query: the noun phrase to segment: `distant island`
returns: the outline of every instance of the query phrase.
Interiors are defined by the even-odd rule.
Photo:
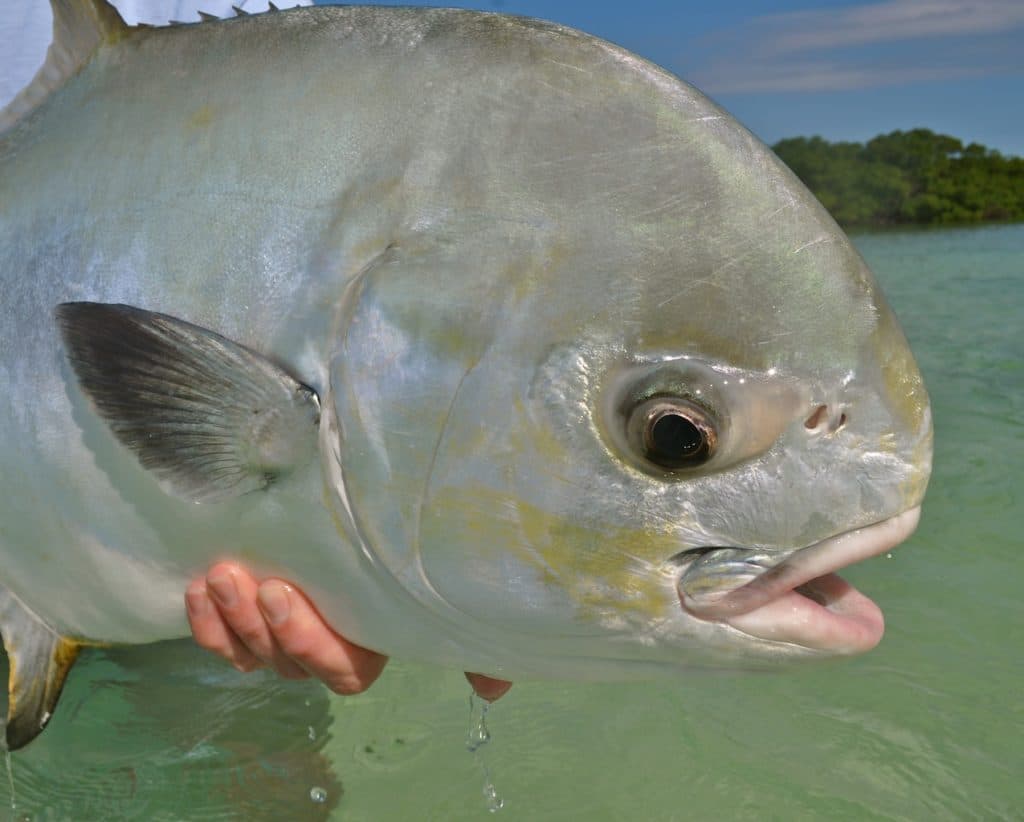
[[[922,128],[876,136],[866,143],[846,142],[831,143],[820,137],[797,137],[780,140],[772,148],[815,194],[838,222],[845,226],[873,226],[955,224],[1024,220],[1024,158],[1007,156],[977,143],[963,144],[960,140]]]

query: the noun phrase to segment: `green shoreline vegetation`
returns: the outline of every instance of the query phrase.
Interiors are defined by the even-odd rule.
[[[831,143],[818,136],[786,138],[771,146],[778,156],[800,177],[841,225],[856,227],[911,225],[940,225],[1024,221],[1024,158],[1004,155],[975,142],[965,145],[956,138],[920,128],[877,136],[866,143],[846,142]]]

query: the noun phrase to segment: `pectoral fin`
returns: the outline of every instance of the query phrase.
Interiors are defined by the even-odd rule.
[[[214,502],[262,489],[309,460],[316,451],[320,404],[316,393],[264,357],[213,332],[172,317],[128,306],[91,303],[64,303],[56,311],[68,357],[84,393],[114,433],[161,482],[166,491],[194,502]]]
[[[68,673],[78,655],[80,644],[59,635],[43,624],[6,589],[0,588],[0,631],[9,660],[9,682],[8,711],[6,723],[6,741],[8,750],[16,750],[34,739],[45,727],[54,711]]]

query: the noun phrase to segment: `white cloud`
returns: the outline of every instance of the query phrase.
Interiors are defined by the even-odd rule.
[[[702,83],[699,77],[696,81],[699,87],[710,93],[781,92],[808,92],[848,90],[970,77],[982,76],[991,73],[985,69],[966,67],[961,68],[916,66],[906,67],[897,71],[887,68],[808,62],[796,62],[769,66],[760,65],[749,73],[737,67],[725,72],[719,72],[708,82]]]
[[[764,34],[777,34],[768,46],[777,53],[813,50],[913,39],[1000,33],[1009,28],[1024,26],[1024,3],[1019,0],[890,0],[886,2],[836,9],[823,9],[764,16],[751,21],[751,26],[765,29]]]
[[[698,45],[705,59],[686,74],[700,87],[713,94],[773,91],[821,91],[854,89],[1020,72],[1024,74],[1024,0],[889,0],[855,6],[816,9],[755,17],[733,30],[711,36]]]

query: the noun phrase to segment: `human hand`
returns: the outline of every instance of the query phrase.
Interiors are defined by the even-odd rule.
[[[347,695],[362,693],[380,676],[388,657],[349,642],[329,627],[309,600],[295,586],[277,579],[258,581],[242,566],[225,562],[212,566],[205,579],[192,580],[185,595],[186,607],[193,635],[200,646],[219,655],[244,672],[268,666],[287,679],[303,679],[311,676],[321,680],[334,692]],[[480,698],[492,701],[503,695],[511,686],[510,682],[467,672],[466,677]]]

